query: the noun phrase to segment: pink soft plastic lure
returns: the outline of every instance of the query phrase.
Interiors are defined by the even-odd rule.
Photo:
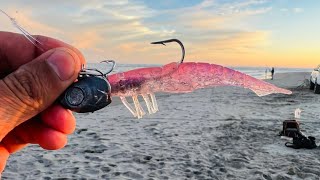
[[[119,96],[123,103],[135,117],[141,118],[145,113],[138,100],[138,96],[141,95],[146,103],[150,115],[158,111],[158,107],[154,93],[158,92],[179,93],[184,93],[191,92],[197,89],[209,87],[222,86],[237,86],[250,89],[259,96],[263,96],[275,93],[289,94],[293,93],[291,91],[277,87],[271,84],[234,70],[219,65],[204,63],[199,63],[191,62],[183,63],[184,51],[182,43],[176,39],[172,39],[166,41],[156,42],[156,44],[162,44],[165,42],[170,42],[174,41],[179,43],[182,47],[183,55],[181,62],[174,62],[161,67],[142,68],[107,76],[111,86],[111,92],[112,96]],[[127,102],[126,97],[132,96],[135,109]]]
[[[138,100],[138,96],[141,95],[146,103],[149,114],[153,114],[159,110],[154,93],[157,92],[182,93],[192,92],[197,89],[209,87],[222,86],[238,86],[250,89],[255,92],[258,96],[262,96],[274,93],[292,94],[292,92],[288,90],[280,88],[242,73],[219,65],[204,63],[197,63],[193,62],[183,63],[185,52],[183,44],[178,39],[171,39],[169,40],[162,41],[151,43],[154,44],[162,44],[172,42],[176,42],[182,47],[182,58],[179,63],[175,62],[166,65],[162,67],[143,68],[115,74],[108,76],[108,79],[111,86],[111,96],[119,96],[123,103],[135,117],[141,118],[145,113]],[[0,11],[8,17],[16,28],[18,28],[29,41],[42,51],[44,46],[29,33],[20,26],[18,24],[13,18],[0,9]],[[127,102],[126,97],[132,96],[135,109]]]

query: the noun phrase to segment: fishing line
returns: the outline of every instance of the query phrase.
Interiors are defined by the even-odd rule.
[[[17,23],[16,19],[8,15],[7,13],[0,9],[1,12],[6,16],[7,16],[15,28],[17,28],[27,39],[28,40],[36,47],[40,50],[44,52],[44,45],[39,41],[35,38],[28,32],[22,27]]]

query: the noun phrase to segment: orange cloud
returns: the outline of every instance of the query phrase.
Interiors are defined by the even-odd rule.
[[[40,23],[40,22],[33,19],[32,16],[33,11],[31,9],[25,8],[18,12],[16,11],[11,10],[7,10],[7,13],[17,21],[19,25],[20,25],[27,30],[30,31],[31,34],[50,34],[48,35],[56,36],[63,33],[63,31],[58,29],[53,26],[55,25],[51,25],[48,23]]]
[[[228,56],[232,54],[240,55],[241,54],[253,53],[259,50],[260,47],[265,47],[268,43],[268,32],[256,31],[258,32],[239,32],[223,37],[208,39],[197,43],[192,45],[192,56],[205,58],[203,59],[213,58],[218,55],[221,56]]]
[[[83,31],[82,29],[82,31],[74,33],[73,32],[70,36],[72,40],[72,42],[71,43],[76,46],[76,47],[80,49],[84,49],[87,48],[87,49],[91,48],[95,48],[99,43],[103,42],[103,37],[100,36],[97,32],[88,30],[87,31]]]
[[[63,40],[72,44],[83,52],[88,61],[95,62],[105,58],[114,59],[121,63],[165,63],[179,60],[181,53],[178,44],[170,44],[166,46],[150,45],[150,41],[174,38],[178,38],[184,42],[186,49],[186,61],[203,61],[225,65],[262,66],[313,66],[318,63],[320,49],[316,40],[305,39],[305,35],[301,37],[298,44],[290,38],[277,39],[271,27],[269,32],[258,28],[255,24],[260,16],[273,10],[266,1],[230,1],[223,3],[212,0],[206,0],[199,4],[192,7],[187,7],[168,10],[151,9],[143,4],[125,0],[117,2],[110,2],[97,0],[93,2],[83,1],[76,3],[68,1],[58,4],[53,8],[62,8],[61,14],[52,14],[56,9],[52,8],[50,3],[40,3],[27,6],[17,1],[9,6],[4,2],[0,2],[3,7],[10,7],[6,11],[15,17],[22,26],[33,34],[42,34]],[[17,32],[9,23],[3,24],[2,30],[12,29]],[[64,7],[67,5],[74,5],[70,11]],[[18,14],[11,7],[20,7]],[[300,12],[304,9],[297,8],[295,12]],[[0,21],[10,22],[2,17]],[[46,16],[39,16],[39,14],[46,14]]]

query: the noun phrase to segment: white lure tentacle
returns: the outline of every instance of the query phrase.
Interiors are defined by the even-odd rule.
[[[132,98],[134,104],[134,108],[133,108],[124,96],[120,96],[120,98],[122,102],[125,106],[133,115],[133,116],[138,118],[139,119],[143,117],[146,114],[141,105],[138,99],[138,95],[133,95]],[[153,114],[159,111],[155,95],[153,93],[151,94],[141,94],[145,102],[148,109],[148,112],[149,114]]]
[[[134,117],[137,117],[137,113],[133,108],[128,102],[124,96],[120,96],[120,98],[122,102],[128,110],[132,113]]]
[[[142,118],[143,115],[145,115],[145,113],[139,102],[138,97],[139,96],[136,95],[132,96],[132,97],[136,110],[138,119]]]
[[[150,95],[153,107],[152,109],[154,114],[155,113],[158,111],[159,111],[157,101],[155,95],[156,94],[150,93]]]
[[[145,102],[148,109],[149,114],[152,114],[153,112],[152,108],[153,110],[152,104],[148,95],[146,94],[142,94],[142,96]]]
[[[138,95],[133,95],[132,98],[134,105],[134,107],[133,108],[124,96],[120,96],[121,101],[125,106],[133,115],[133,116],[138,118],[139,119],[143,117],[146,114],[141,105],[138,99]],[[146,104],[148,111],[149,114],[153,114],[159,111],[155,95],[153,94],[141,94]]]

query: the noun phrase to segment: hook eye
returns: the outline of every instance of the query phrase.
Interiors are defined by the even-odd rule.
[[[113,60],[106,60],[99,62],[102,63],[112,63],[112,67],[106,72],[104,73],[100,70],[96,68],[85,68],[85,66],[83,63],[81,70],[79,74],[83,76],[101,76],[106,78],[107,74],[108,74],[113,71],[114,68],[116,64],[117,63]]]
[[[105,60],[100,62],[101,63],[108,63],[106,64],[111,63],[112,63],[112,67],[108,70],[110,71],[107,71],[105,74],[104,72],[104,76],[107,76],[107,74],[111,73],[115,67],[116,66],[116,62],[113,60]]]
[[[104,76],[104,74],[99,70],[95,68],[83,68],[80,72],[79,74],[81,75],[92,76]]]

